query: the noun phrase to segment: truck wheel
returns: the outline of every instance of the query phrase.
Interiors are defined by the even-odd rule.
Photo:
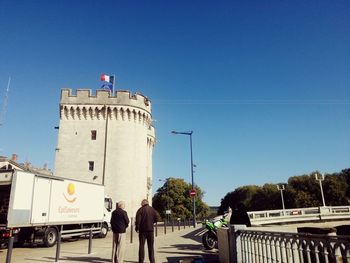
[[[108,232],[108,225],[105,223],[103,223],[101,227],[101,232],[99,236],[101,238],[105,238],[107,236]]]
[[[58,237],[58,233],[56,228],[50,227],[48,227],[45,231],[44,237],[43,240],[45,246],[47,247],[51,247],[55,245],[57,241]]]

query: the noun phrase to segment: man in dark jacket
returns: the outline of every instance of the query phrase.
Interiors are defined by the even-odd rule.
[[[251,224],[249,216],[243,203],[238,203],[238,205],[236,205],[232,212],[230,220],[230,224],[243,224],[250,228]]]
[[[150,263],[155,263],[154,252],[154,224],[157,220],[157,213],[153,207],[149,206],[148,200],[144,199],[141,203],[141,208],[139,208],[136,214],[136,219],[135,228],[139,235],[139,263],[144,263],[144,250],[145,242],[147,239],[148,252]]]
[[[126,227],[127,229],[129,223],[129,219],[126,211],[124,211],[125,207],[125,202],[123,201],[119,201],[121,202],[118,202],[115,210],[113,211],[110,222],[113,233],[113,263],[122,263],[123,261],[124,254],[124,250],[126,234]]]

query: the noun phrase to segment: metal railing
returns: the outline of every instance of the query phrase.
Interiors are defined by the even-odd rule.
[[[260,262],[293,262],[302,263],[310,262],[315,263],[322,262],[350,262],[350,237],[346,236],[335,236],[312,234],[259,231],[245,230],[235,230],[231,227],[232,241],[231,251],[233,248],[233,262],[249,262],[253,263]]]
[[[299,208],[280,210],[253,211],[248,213],[251,220],[252,224],[258,224],[262,225],[266,224],[281,223],[309,221],[321,220],[338,219],[346,219],[350,218],[350,206],[330,206],[328,207],[319,207],[303,208]]]
[[[58,237],[56,247],[56,251],[55,262],[58,262],[60,257],[60,251],[62,238],[73,237],[87,236],[89,237],[88,250],[88,254],[92,254],[92,239],[94,234],[100,234],[101,232],[101,227],[88,228],[80,229],[68,230],[64,230],[61,226],[61,230],[58,233]]]
[[[190,228],[189,227],[193,226],[193,221],[190,219],[177,220],[173,219],[175,220],[164,221],[162,222],[158,222],[154,224],[154,232],[156,237],[159,235],[165,235],[168,233],[173,232],[177,230],[185,229],[186,227]],[[131,222],[129,230],[130,242],[131,243],[133,243],[134,236],[138,234],[136,233],[135,228],[135,219],[131,217]]]
[[[61,226],[61,228],[57,230],[57,238],[56,247],[55,262],[58,262],[60,258],[61,244],[62,238],[72,237],[87,236],[89,237],[88,250],[88,254],[92,254],[92,239],[93,235],[102,233],[101,232],[101,227],[86,228],[80,229],[67,230],[63,230],[63,226]],[[14,242],[14,237],[12,234],[12,230],[8,241],[8,245],[6,257],[6,263],[11,263],[13,246]]]

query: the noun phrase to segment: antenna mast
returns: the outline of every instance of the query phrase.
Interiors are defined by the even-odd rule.
[[[2,109],[0,113],[0,126],[2,126],[5,120],[6,111],[7,107],[9,92],[10,85],[11,79],[10,75],[9,77],[7,87],[5,93]]]

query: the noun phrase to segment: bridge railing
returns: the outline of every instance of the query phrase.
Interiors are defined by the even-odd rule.
[[[281,210],[274,210],[256,211],[248,212],[252,223],[255,224],[260,224],[283,223],[299,221],[309,221],[318,220],[350,218],[350,206],[328,206],[326,207],[319,207],[301,208],[297,208]]]
[[[239,245],[240,250],[238,254],[241,262],[349,262],[350,258],[350,238],[334,236],[319,235],[313,234],[314,235],[292,233],[251,231],[248,230],[244,231],[238,231],[234,233],[234,236],[240,244]]]
[[[219,229],[218,233],[219,245],[219,252],[220,262],[224,263],[233,262],[249,262],[253,263],[258,262],[294,262],[298,263],[315,262],[350,262],[350,237],[346,236],[340,236],[294,233],[248,230],[245,226],[237,225],[231,225],[231,228]]]

